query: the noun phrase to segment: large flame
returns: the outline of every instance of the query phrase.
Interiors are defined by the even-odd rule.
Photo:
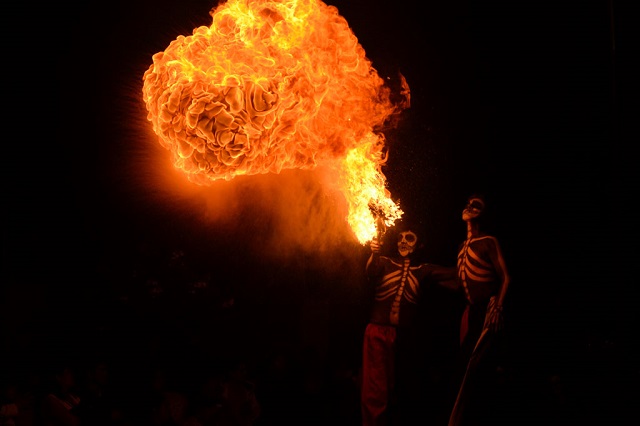
[[[236,176],[279,172],[284,169],[313,170],[320,165],[334,171],[335,183],[345,196],[349,209],[347,220],[358,241],[363,244],[376,236],[378,221],[389,227],[404,214],[398,204],[391,200],[381,168],[386,159],[385,138],[381,130],[389,118],[409,106],[409,89],[403,78],[403,99],[396,103],[391,101],[391,92],[365,55],[365,51],[337,9],[318,0],[230,0],[211,9],[212,25],[197,27],[190,36],[178,36],[165,50],[154,55],[152,64],[144,74],[143,95],[154,132],[158,135],[160,144],[172,153],[175,167],[184,171],[192,182],[203,185],[222,179],[229,180]]]

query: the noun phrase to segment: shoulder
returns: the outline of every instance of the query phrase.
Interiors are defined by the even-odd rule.
[[[495,236],[489,235],[486,235],[475,238],[474,238],[472,242],[475,242],[484,244],[488,244],[499,245],[498,240]]]
[[[423,271],[428,273],[437,270],[442,267],[438,265],[431,263],[425,262],[414,265],[412,265],[412,269],[415,269]]]
[[[476,239],[472,243],[477,249],[482,250],[489,252],[494,252],[501,253],[501,249],[499,241],[496,237],[491,235],[486,235],[488,236],[483,236]]]

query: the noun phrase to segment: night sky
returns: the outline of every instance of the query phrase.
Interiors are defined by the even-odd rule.
[[[630,272],[634,263],[630,207],[637,190],[628,132],[630,68],[629,15],[617,1],[535,1],[327,1],[338,7],[381,76],[393,79],[401,72],[411,88],[411,107],[403,113],[399,128],[387,135],[390,158],[384,170],[391,194],[424,225],[428,257],[439,263],[452,264],[466,228],[459,215],[469,193],[484,191],[493,207],[496,234],[503,245],[513,280],[508,300],[515,346],[532,350],[553,365],[595,346],[613,345],[620,357],[638,353],[637,325],[638,284]],[[297,303],[315,297],[359,307],[357,281],[367,255],[367,248],[342,239],[273,254],[274,233],[292,233],[288,242],[298,242],[308,225],[282,222],[281,214],[261,210],[247,201],[271,193],[278,198],[278,176],[264,178],[264,185],[256,188],[248,180],[219,188],[218,197],[230,196],[239,206],[234,218],[207,219],[209,190],[182,184],[164,188],[163,182],[178,181],[150,130],[140,98],[142,76],[154,53],[163,50],[174,38],[210,21],[209,11],[216,2],[201,0],[168,1],[134,0],[107,2],[100,10],[90,6],[48,6],[31,12],[16,35],[35,30],[37,42],[16,36],[15,68],[29,67],[12,87],[6,100],[20,106],[6,128],[3,240],[3,321],[15,334],[40,318],[36,312],[56,313],[61,318],[101,311],[91,304],[116,295],[142,252],[164,253],[183,248],[197,265],[255,305]],[[280,281],[279,286],[264,288],[259,281]],[[355,318],[350,328],[359,332],[361,318]],[[330,211],[324,217],[338,228]]]

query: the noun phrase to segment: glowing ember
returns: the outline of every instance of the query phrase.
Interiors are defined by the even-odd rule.
[[[229,180],[236,176],[279,172],[284,169],[314,170],[319,165],[335,171],[336,186],[343,191],[349,207],[348,222],[361,244],[376,236],[376,220],[382,219],[388,227],[404,214],[399,206],[390,199],[381,167],[386,159],[383,135],[380,130],[390,116],[409,106],[409,89],[404,80],[403,101],[395,105],[390,98],[390,91],[366,57],[364,50],[337,9],[318,0],[230,0],[212,9],[212,26],[196,28],[191,36],[180,36],[163,51],[153,55],[153,63],[144,74],[143,94],[150,120],[162,146],[172,152],[175,167],[185,172],[192,182],[203,185],[222,179]]]

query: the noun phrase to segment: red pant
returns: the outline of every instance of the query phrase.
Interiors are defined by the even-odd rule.
[[[388,424],[389,404],[394,387],[395,374],[394,369],[395,348],[397,333],[395,327],[379,325],[369,323],[365,329],[363,347],[362,372],[361,403],[363,426],[379,426]]]

